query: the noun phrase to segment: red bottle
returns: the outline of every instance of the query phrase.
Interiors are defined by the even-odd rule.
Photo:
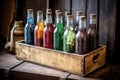
[[[53,47],[53,30],[52,17],[52,13],[51,12],[47,12],[46,21],[46,27],[44,28],[43,35],[43,47],[52,49]]]

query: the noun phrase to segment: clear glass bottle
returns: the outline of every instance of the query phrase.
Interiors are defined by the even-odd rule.
[[[89,43],[89,48],[88,46],[89,51],[96,49],[98,46],[98,36],[99,38],[97,29],[97,25],[96,21],[97,23],[96,18],[96,14],[90,14],[90,23],[88,33],[89,39],[88,37],[89,41],[88,39]]]
[[[86,54],[88,50],[88,37],[86,29],[86,17],[84,16],[80,16],[79,19],[80,17],[79,22],[79,29],[76,35],[76,40],[75,53],[78,54]]]
[[[34,32],[34,45],[38,46],[43,47],[43,32],[44,28],[43,17],[43,11],[37,11],[37,22]]]
[[[54,34],[53,38],[53,43],[54,41],[53,48],[56,50],[61,50],[62,52],[63,48],[63,35],[64,31],[63,22],[62,12],[58,12],[60,13],[57,13],[56,18],[56,27],[54,31],[54,32],[53,36]]]
[[[79,27],[79,16],[82,16],[83,15],[83,11],[77,11],[76,18],[76,22],[75,29],[74,29],[76,34],[77,34]]]
[[[52,17],[52,13],[51,12],[47,12],[46,25],[45,29],[44,27],[43,36],[43,47],[53,49],[53,30]]]
[[[65,14],[64,26],[64,30],[66,30],[67,24],[67,18],[69,14],[70,16],[70,12],[68,11],[66,11]]]
[[[63,51],[73,53],[75,49],[75,34],[73,26],[73,16],[72,15],[68,15],[67,20],[67,26],[63,36]]]
[[[34,14],[33,16],[34,12],[33,9],[28,9],[27,12],[27,22],[24,29],[24,39],[26,44],[29,44],[34,45],[34,30],[35,26],[34,21]]]

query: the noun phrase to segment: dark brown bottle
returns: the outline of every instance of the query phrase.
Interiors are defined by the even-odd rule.
[[[88,50],[91,51],[97,48],[98,46],[98,33],[96,23],[96,14],[90,14],[90,23],[88,31],[88,39],[89,45]]]
[[[79,26],[79,16],[82,16],[83,15],[83,11],[77,11],[76,18],[76,24],[74,30],[76,34],[77,34]]]
[[[79,19],[80,17],[79,22],[79,27],[78,31],[76,35],[76,42],[75,49],[75,53],[80,54],[86,54],[88,50],[88,37],[86,29],[86,17],[84,16],[80,16]]]

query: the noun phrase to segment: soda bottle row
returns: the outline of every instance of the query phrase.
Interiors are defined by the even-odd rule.
[[[71,12],[66,11],[65,14],[65,19],[63,23],[63,12],[60,10],[56,10],[55,13],[55,23],[53,24],[52,10],[51,9],[47,9],[46,14],[46,18],[44,22],[43,17],[43,11],[37,11],[37,22],[35,26],[34,19],[34,15],[33,17],[34,12],[33,9],[28,9],[27,12],[27,22],[24,29],[24,39],[26,44],[30,44],[33,45],[47,48],[52,49],[58,50],[71,53],[81,54],[85,54],[99,47],[98,42],[99,32],[98,34],[96,23],[97,25],[96,18],[96,14],[90,14],[90,21],[89,28],[87,31],[86,26],[86,16],[84,16],[82,11],[77,11],[76,20],[76,25],[74,28],[73,21],[73,16],[69,13]]]

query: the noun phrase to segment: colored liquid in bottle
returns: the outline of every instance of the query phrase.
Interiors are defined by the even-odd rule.
[[[88,46],[89,51],[96,49],[98,46],[98,33],[95,28],[94,30],[95,27],[96,29],[96,24],[90,24],[91,29],[89,29],[88,33],[88,37],[89,41],[88,39],[89,44],[89,48]]]
[[[54,39],[54,45],[53,46],[55,50],[61,50],[62,52],[63,48],[63,38],[64,28],[62,23],[57,23],[56,27],[54,31],[54,37],[53,35]]]
[[[86,54],[88,50],[88,45],[87,47],[88,43],[88,38],[87,33],[85,28],[84,30],[78,31],[76,35],[76,42],[75,53],[80,54]]]
[[[24,31],[25,43],[28,44],[34,45],[34,30],[35,26],[34,23],[28,22],[25,26]],[[31,19],[28,20],[31,21]]]
[[[86,54],[88,51],[88,35],[86,29],[86,18],[87,17],[83,16],[78,17],[80,18],[79,25],[79,29],[76,35],[76,39],[75,52],[77,54]]]
[[[35,41],[35,45],[38,46],[43,47],[43,34],[44,26],[43,22],[38,22],[38,23],[35,29],[34,33],[35,39],[34,37]]]
[[[53,25],[51,23],[47,23],[43,33],[43,44],[45,48],[48,48],[53,49]]]
[[[67,18],[67,26],[63,36],[63,51],[67,52],[74,53],[75,49],[75,33],[73,27],[73,16],[71,15],[70,14]]]

